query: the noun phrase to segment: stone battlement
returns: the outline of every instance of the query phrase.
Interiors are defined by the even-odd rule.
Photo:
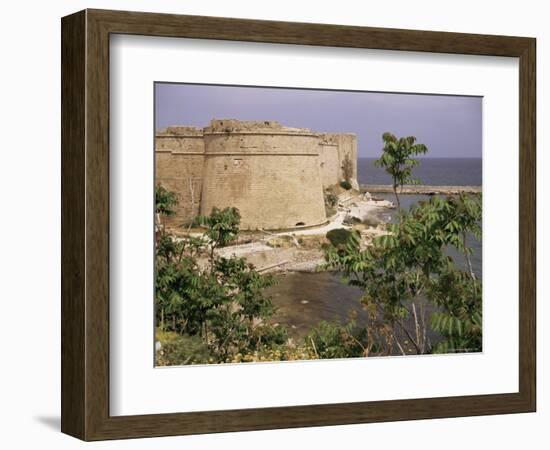
[[[313,132],[309,129],[303,128],[293,128],[284,126],[276,121],[243,121],[232,119],[226,119],[222,120],[212,120],[209,125],[203,129],[204,134],[257,134],[280,135],[297,135],[318,136],[318,134]]]
[[[177,126],[158,131],[156,137],[156,182],[177,193],[179,202],[176,215],[170,222],[175,225],[180,225],[199,214],[209,214],[213,208],[237,207],[241,214],[241,228],[246,229],[285,229],[310,226],[324,222],[326,218],[323,191],[326,187],[339,183],[344,178],[342,167],[345,160],[351,161],[353,169],[352,184],[356,186],[357,160],[356,136],[352,134],[320,133],[308,129],[287,127],[275,121],[241,121],[232,119],[213,120],[204,128]]]
[[[171,126],[164,129],[156,132],[156,137],[160,138],[167,137],[186,136],[190,136],[203,137],[203,129],[198,127],[184,126]]]

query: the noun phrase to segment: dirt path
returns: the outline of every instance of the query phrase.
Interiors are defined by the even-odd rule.
[[[319,243],[314,249],[311,245],[311,239],[315,240],[317,235],[322,240],[329,231],[341,228],[352,230],[352,226],[343,223],[349,215],[363,221],[369,217],[376,221],[379,214],[393,205],[387,201],[377,201],[369,198],[353,197],[347,200],[347,205],[341,205],[335,215],[329,219],[329,223],[315,228],[311,228],[286,231],[269,231],[261,230],[250,236],[245,235],[251,242],[227,246],[216,250],[217,255],[228,258],[232,256],[245,258],[261,271],[287,271],[304,272],[315,271],[317,266],[324,262],[324,256]],[[374,236],[385,232],[372,227],[366,234]],[[300,241],[300,236],[310,244]],[[281,241],[277,243],[277,238],[285,238]]]
[[[335,215],[331,218],[329,223],[319,227],[307,229],[282,232],[269,232],[274,236],[293,236],[316,235],[324,235],[329,231],[340,228],[351,229],[351,226],[345,225],[344,222],[345,218],[349,215],[356,217],[362,220],[369,216],[374,216],[378,213],[390,207],[391,203],[386,201],[362,200],[357,199],[353,204],[348,207],[341,207]]]

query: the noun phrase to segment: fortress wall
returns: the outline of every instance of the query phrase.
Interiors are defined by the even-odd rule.
[[[319,151],[323,187],[325,188],[331,185],[337,184],[343,180],[344,176],[342,166],[347,156],[352,163],[352,185],[358,189],[357,176],[357,148],[356,135],[349,133],[324,133],[320,134]]]
[[[285,128],[276,123],[264,123],[248,128],[246,121],[241,128],[228,128],[221,132],[214,121],[213,127],[205,128],[204,132],[205,146],[205,173],[203,181],[201,214],[209,214],[213,207],[237,207],[241,213],[241,229],[282,229],[316,225],[326,221],[319,161],[318,135],[309,131]]]
[[[338,144],[340,175],[341,180],[344,178],[342,170],[342,166],[346,157],[348,157],[352,163],[353,171],[352,169],[353,174],[351,182],[354,188],[358,189],[357,174],[357,140],[355,134],[347,133],[342,133],[338,134],[333,135]]]
[[[202,129],[191,127],[170,127],[157,133],[155,141],[155,185],[160,184],[169,190],[175,192],[178,198],[178,203],[175,216],[168,217],[164,220],[167,226],[178,227],[193,217],[199,215],[204,165],[204,143]]]
[[[340,180],[340,174],[339,155],[338,146],[334,144],[329,144],[321,142],[319,145],[319,157],[321,176],[323,187],[324,189],[332,185],[337,184]]]
[[[170,127],[158,132],[155,141],[155,157],[156,161],[155,182],[176,193],[179,203],[174,217],[165,218],[168,227],[179,226],[199,214],[210,214],[213,207],[237,207],[241,213],[241,229],[280,229],[314,226],[326,222],[323,194],[323,188],[339,183],[343,179],[342,164],[347,155],[353,164],[353,184],[357,187],[357,148],[355,134],[320,134],[307,129],[288,128],[274,121],[263,121],[213,120],[207,128],[184,127]]]
[[[319,156],[321,176],[323,187],[324,189],[341,181],[340,171],[340,160],[338,142],[335,135],[327,134],[321,134],[319,137]]]

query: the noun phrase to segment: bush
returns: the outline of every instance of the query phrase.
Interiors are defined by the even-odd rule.
[[[404,211],[398,217],[399,222],[388,226],[389,233],[373,238],[371,246],[363,248],[357,234],[351,234],[345,246],[329,247],[326,256],[326,268],[343,272],[348,284],[361,288],[364,293],[360,301],[371,319],[369,332],[376,336],[369,342],[378,342],[379,349],[369,348],[369,352],[388,354],[397,353],[395,346],[399,342],[401,353],[406,348],[419,354],[464,351],[473,352],[482,350],[482,284],[473,270],[471,259],[472,249],[466,240],[469,234],[480,240],[481,236],[482,201],[481,196],[462,195],[443,198],[435,196]],[[465,260],[464,265],[458,265],[446,254],[449,247],[462,254]],[[418,321],[417,305],[428,304],[433,310],[429,321],[421,307]],[[432,345],[436,338],[426,339],[428,331],[436,333],[443,342]]]
[[[238,210],[234,208],[214,209],[209,216],[199,217],[196,222],[206,228],[203,236],[186,235],[177,239],[162,229],[156,247],[156,281],[155,285],[157,322],[161,330],[175,332],[178,337],[169,342],[159,339],[164,348],[158,353],[160,364],[186,364],[212,362],[226,362],[236,352],[246,353],[256,351],[267,345],[280,345],[285,339],[284,330],[271,330],[268,322],[275,310],[270,297],[264,291],[276,282],[272,275],[260,273],[243,258],[232,257],[226,258],[218,256],[215,250],[234,242],[238,235],[240,218]]]
[[[229,362],[239,363],[246,362],[258,362],[281,361],[309,360],[318,359],[318,357],[310,345],[289,345],[285,344],[269,348],[263,348],[257,351],[245,354],[237,353]]]
[[[324,198],[325,210],[327,218],[332,216],[336,213],[336,209],[338,202],[338,197],[335,193],[330,191],[331,190],[326,190],[324,193]]]
[[[352,187],[351,183],[347,180],[344,180],[340,182],[340,187],[341,187],[346,190],[348,190],[352,189]]]
[[[361,222],[361,219],[358,218],[354,216],[348,215],[344,218],[343,223],[343,224],[351,226],[362,223]]]
[[[312,329],[308,336],[309,342],[318,358],[336,358],[359,357],[364,356],[365,349],[360,340],[361,336],[353,336],[359,331],[356,327],[353,321],[343,325],[337,322],[331,322],[321,321],[318,326]]]
[[[343,228],[331,230],[326,234],[326,238],[330,241],[333,246],[337,247],[345,244],[350,236],[352,232]]]
[[[166,331],[157,331],[156,336],[157,341],[160,342],[161,348],[156,353],[156,364],[160,366],[196,364],[206,364],[212,361],[208,346],[199,336],[180,335],[174,332]]]
[[[338,203],[338,196],[334,193],[330,191],[326,190],[324,194],[324,200],[326,205],[330,207],[336,207]]]
[[[173,216],[175,213],[175,209],[178,203],[177,195],[173,192],[169,191],[162,186],[158,184],[155,188],[155,212],[167,216]]]

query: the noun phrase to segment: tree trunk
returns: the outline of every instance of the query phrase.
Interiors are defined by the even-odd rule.
[[[393,191],[396,199],[397,205],[398,210],[400,211],[401,207],[400,206],[400,201],[399,196],[397,192],[397,186],[395,185],[393,185]]]
[[[466,248],[466,233],[462,233],[464,234],[462,235],[463,241],[464,251],[467,263],[468,269],[471,277],[475,282],[476,278],[475,273],[474,273],[472,264],[470,256]]]

